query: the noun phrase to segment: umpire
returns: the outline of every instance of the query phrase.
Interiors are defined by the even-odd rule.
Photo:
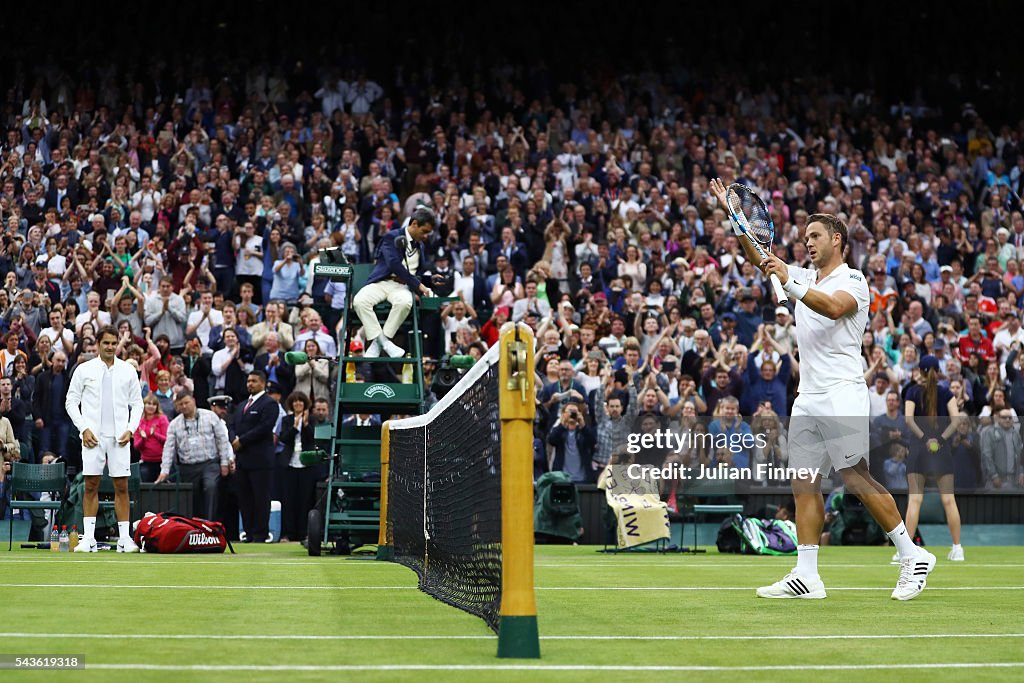
[[[426,266],[426,253],[424,245],[436,226],[436,218],[431,210],[425,207],[419,207],[414,210],[407,226],[390,231],[381,238],[378,249],[376,264],[365,284],[353,299],[353,307],[363,326],[364,335],[369,343],[365,354],[368,358],[379,357],[382,352],[393,358],[404,356],[406,351],[392,341],[413,306],[413,293],[431,297],[431,291],[420,279]],[[391,309],[388,318],[382,329],[373,307],[385,301],[391,302]]]

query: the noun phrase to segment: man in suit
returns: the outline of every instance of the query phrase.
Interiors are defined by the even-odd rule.
[[[32,399],[32,412],[35,419],[35,426],[39,431],[39,452],[51,451],[60,457],[64,454],[70,426],[70,422],[65,407],[66,399],[69,387],[69,380],[66,370],[67,358],[63,351],[56,351],[52,356],[51,367],[40,374]]]
[[[46,199],[46,206],[56,208],[59,212],[61,209],[61,203],[65,197],[70,198],[72,209],[73,210],[78,206],[78,194],[76,184],[69,177],[66,173],[59,173],[48,191]]]
[[[118,523],[117,552],[138,552],[138,548],[132,539],[129,527],[128,478],[130,474],[130,445],[143,413],[143,404],[139,379],[135,369],[126,362],[116,358],[118,332],[108,325],[100,330],[97,337],[99,356],[79,365],[72,376],[65,404],[67,414],[81,435],[83,471],[85,479],[83,502],[84,534],[74,552],[96,552],[95,530],[100,478],[106,465],[115,489],[115,510]]]
[[[264,352],[256,356],[254,362],[254,368],[263,371],[266,375],[269,382],[274,382],[280,385],[285,396],[290,395],[295,385],[295,375],[293,367],[285,362],[284,352],[281,350],[278,332],[268,332],[264,339]]]
[[[253,370],[247,377],[248,400],[234,414],[234,438],[231,443],[235,456],[238,484],[239,505],[247,535],[246,542],[270,542],[269,522],[271,482],[275,459],[274,429],[279,415],[279,406],[266,392],[266,375],[260,370]]]
[[[380,415],[367,413],[356,414],[345,416],[342,422],[344,426],[367,427],[379,427],[382,425]]]
[[[295,344],[293,327],[288,323],[283,321],[284,317],[284,303],[277,301],[270,301],[265,307],[265,320],[251,327],[250,332],[251,344],[258,355],[263,352],[266,338],[270,332],[277,332],[279,345],[286,349],[291,349]]]
[[[406,351],[392,341],[413,306],[413,293],[428,296],[432,294],[430,289],[420,281],[418,275],[427,264],[424,244],[433,231],[437,222],[433,212],[424,206],[414,210],[407,227],[390,231],[381,238],[376,264],[364,287],[353,297],[353,306],[363,326],[365,337],[370,343],[366,351],[366,357],[379,357],[382,351],[392,358],[404,356]],[[391,311],[382,329],[374,311],[374,306],[385,301],[391,302]]]
[[[490,244],[487,248],[490,262],[496,264],[498,256],[504,256],[508,264],[510,264],[517,274],[524,272],[527,268],[527,253],[525,245],[517,240],[514,228],[505,225],[501,232],[501,239]]]
[[[454,295],[459,296],[467,303],[474,307],[486,319],[491,308],[490,291],[486,285],[486,280],[482,271],[478,269],[475,259],[470,256],[465,256],[462,263],[462,274],[456,273]]]
[[[244,207],[238,204],[234,194],[230,191],[223,191],[221,198],[221,203],[212,213],[216,215],[222,214],[226,216],[237,224],[242,225],[245,221],[246,217]]]

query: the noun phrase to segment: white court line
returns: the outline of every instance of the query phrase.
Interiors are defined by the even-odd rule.
[[[182,590],[332,590],[344,591],[351,590],[418,590],[417,586],[301,586],[276,585],[139,585],[117,584],[30,584],[2,583],[0,587],[37,588],[94,588],[117,589],[159,589]]]
[[[354,567],[358,566],[373,567],[395,567],[404,568],[404,566],[391,562],[363,560],[344,560],[332,563],[328,560],[318,561],[236,561],[229,559],[218,561],[168,559],[163,561],[153,560],[127,559],[62,559],[47,560],[41,559],[7,560],[0,559],[0,567],[4,564],[34,564],[56,562],[64,563],[105,564],[121,564],[122,562],[134,565],[138,564],[149,565],[173,565],[177,568],[191,565],[250,566],[302,566],[320,568],[327,566]]]
[[[248,566],[283,566],[321,568],[327,566],[349,568],[361,567],[370,568],[404,568],[404,566],[394,562],[363,560],[335,560],[327,558],[321,560],[279,561],[250,561],[229,557],[222,561],[168,559],[163,561],[126,558],[96,559],[17,559],[7,560],[0,557],[0,564],[49,564],[53,562],[95,564],[118,564],[123,562],[131,564],[160,565],[173,564],[177,567],[192,565],[215,565],[228,566],[232,564]],[[575,568],[579,567],[616,569],[620,571],[625,568],[648,567],[686,570],[708,568],[775,568],[791,565],[792,559],[788,557],[771,558],[767,557],[760,563],[709,563],[698,560],[650,562],[639,561],[634,558],[605,562],[554,563],[536,562],[535,567]],[[1022,568],[1024,564],[1005,563],[942,563],[943,569],[967,570],[973,568]],[[885,560],[877,563],[858,564],[844,563],[819,563],[818,567],[833,568],[888,568],[892,566],[887,555]]]
[[[418,590],[417,586],[298,586],[276,585],[141,585],[119,584],[92,584],[86,583],[64,584],[0,583],[0,588],[72,588],[139,589],[200,590],[285,590],[340,591],[363,590]],[[675,587],[653,586],[601,587],[536,587],[535,591],[749,591],[756,590],[757,585],[727,587],[719,586],[699,587],[695,586]],[[928,591],[1007,591],[1024,590],[1024,586],[958,586],[954,587],[929,587]],[[892,591],[887,587],[828,587],[829,591]]]
[[[307,560],[276,562],[271,561],[245,560],[234,558],[227,560],[181,560],[169,558],[165,560],[151,560],[112,558],[108,560],[59,558],[45,559],[6,560],[0,557],[0,564],[49,564],[54,562],[84,564],[103,564],[107,562],[127,562],[131,564],[164,564],[173,563],[176,568],[193,564],[217,564],[223,566],[239,565],[252,566],[300,566],[320,568],[325,566],[351,568],[359,567],[364,568],[407,568],[396,562],[379,562],[375,560]],[[643,561],[639,558],[624,559],[619,562],[569,562],[565,563],[535,562],[534,567],[605,567],[618,570],[636,567],[670,568],[675,569],[729,568],[746,569],[767,567],[773,569],[792,564],[792,557],[764,558],[763,562],[738,563],[734,562],[668,561]],[[991,568],[1021,568],[1024,564],[960,562],[942,563],[942,568],[969,569],[980,567]],[[890,555],[886,555],[886,559],[867,564],[827,563],[818,563],[818,567],[845,568],[888,568],[894,565],[889,562]]]
[[[551,564],[544,562],[535,562],[534,567],[605,567],[618,570],[627,569],[632,567],[677,569],[681,570],[709,568],[719,569],[724,567],[742,569],[764,568],[775,569],[781,566],[792,566],[794,556],[776,558],[780,561],[770,562],[742,564],[727,562],[695,562],[691,564],[687,563],[663,562],[599,562],[592,564],[581,562],[574,562],[570,564]],[[845,568],[864,567],[889,568],[895,565],[890,562],[892,555],[887,555],[885,560],[868,564],[836,564],[818,563],[818,567]],[[943,569],[950,567],[959,569],[981,567],[1024,567],[1024,564],[983,564],[960,562],[950,562],[941,564]]]
[[[375,635],[361,634],[345,635],[251,634],[228,635],[220,634],[144,634],[48,633],[0,632],[0,637],[9,638],[71,639],[186,640],[276,641],[281,640],[309,641],[412,640],[494,640],[497,636],[489,635]],[[731,636],[661,635],[541,635],[540,640],[651,641],[685,641],[808,640],[833,640],[837,638],[866,640],[917,639],[1024,638],[1024,633],[912,634],[843,634],[826,635],[739,635]]]
[[[536,591],[703,591],[707,590],[718,591],[741,591],[756,590],[757,586],[743,587],[695,587],[691,586],[683,587],[639,587],[536,587]],[[926,590],[933,591],[1008,590],[1024,590],[1024,586],[958,586],[956,587],[930,587]],[[882,587],[830,587],[826,590],[833,591],[890,591],[890,588]]]
[[[1024,667],[1024,662],[960,662],[938,663],[927,663],[875,664],[808,664],[745,666],[656,665],[589,665],[471,664],[464,665],[452,664],[307,665],[262,665],[250,664],[198,665],[162,665],[142,663],[113,663],[87,664],[85,669],[108,670],[189,671],[218,672],[237,671],[283,672],[411,671],[532,671],[671,672],[794,671],[888,670],[893,669],[950,669],[1015,668]]]

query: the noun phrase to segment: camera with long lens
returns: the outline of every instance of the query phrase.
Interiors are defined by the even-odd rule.
[[[445,354],[440,360],[437,369],[434,373],[430,389],[439,400],[445,395],[458,383],[465,371],[475,363],[473,356]]]

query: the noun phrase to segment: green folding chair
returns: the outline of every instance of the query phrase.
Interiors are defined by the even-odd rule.
[[[38,510],[59,510],[61,503],[60,499],[63,495],[66,487],[65,464],[61,462],[46,464],[34,464],[15,462],[12,467],[11,477],[9,482],[11,517],[9,527],[9,552],[13,547],[13,527],[14,511],[21,509]],[[34,500],[17,500],[17,493],[42,493],[50,493],[52,500],[48,501]]]

